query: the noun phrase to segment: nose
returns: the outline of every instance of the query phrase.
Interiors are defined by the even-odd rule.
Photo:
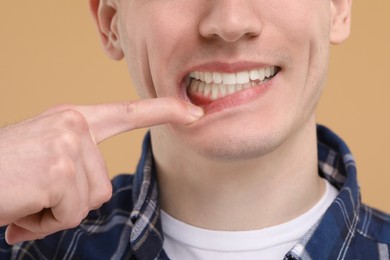
[[[219,38],[227,42],[235,42],[243,38],[249,38],[258,36],[261,32],[262,26],[259,15],[253,5],[251,0],[210,0],[208,8],[199,25],[199,32],[202,37],[210,39],[215,38]]]

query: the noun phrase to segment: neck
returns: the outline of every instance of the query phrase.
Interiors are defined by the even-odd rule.
[[[206,158],[194,153],[179,145],[174,147],[160,138],[154,138],[156,129],[152,129],[152,141],[158,176],[161,208],[172,216],[184,222],[198,227],[215,230],[248,230],[259,229],[283,223],[301,215],[311,208],[321,197],[324,191],[324,184],[318,175],[317,148],[315,123],[311,123],[295,132],[293,136],[274,151],[259,158],[240,161],[217,161]]]

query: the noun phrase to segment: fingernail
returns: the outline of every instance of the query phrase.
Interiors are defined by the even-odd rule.
[[[199,118],[203,116],[204,114],[204,110],[200,107],[192,105],[189,105],[189,110],[192,116],[196,118]]]

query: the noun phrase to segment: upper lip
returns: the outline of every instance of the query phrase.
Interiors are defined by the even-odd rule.
[[[191,72],[194,71],[209,71],[225,73],[231,73],[250,70],[263,68],[271,66],[276,66],[272,64],[259,63],[255,62],[239,62],[233,63],[213,62],[209,62],[211,63],[206,63],[194,66],[189,68],[184,74],[187,75]]]

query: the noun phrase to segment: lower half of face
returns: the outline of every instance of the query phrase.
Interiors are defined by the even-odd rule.
[[[190,125],[167,125],[154,128],[151,132],[160,136],[159,143],[168,147],[176,147],[181,151],[190,150],[208,158],[223,160],[254,158],[271,152],[288,142],[309,124],[314,124],[314,111],[322,90],[327,73],[329,46],[328,32],[326,27],[327,21],[321,22],[322,17],[314,15],[306,20],[301,18],[304,14],[298,12],[300,5],[296,10],[286,1],[280,1],[289,6],[285,14],[269,11],[264,14],[262,33],[256,38],[230,43],[212,39],[199,40],[198,17],[190,18],[191,12],[174,12],[174,5],[164,14],[164,8],[158,8],[157,21],[144,24],[145,28],[139,28],[135,31],[126,31],[127,34],[138,34],[140,38],[124,43],[129,47],[126,55],[130,64],[129,68],[139,92],[144,97],[176,96],[186,101],[204,107],[206,113],[202,119]],[[179,19],[191,21],[188,23],[172,23]],[[314,25],[307,24],[313,18]],[[141,32],[145,29],[149,34]],[[151,7],[150,13],[155,13]],[[172,19],[175,15],[180,17]]]
[[[155,132],[160,132],[159,135],[166,137],[166,141],[175,142],[171,146],[183,146],[194,151],[200,155],[218,160],[251,159],[270,153],[282,145],[287,144],[307,128],[309,124],[315,125],[314,113],[324,84],[326,73],[326,65],[313,75],[300,74],[306,76],[291,75],[282,69],[272,78],[263,85],[252,87],[235,92],[204,106],[206,115],[201,119],[190,125],[167,125],[156,128]],[[309,68],[305,66],[301,66],[302,71]],[[187,90],[188,96],[192,95]],[[297,73],[299,70],[291,70]]]

